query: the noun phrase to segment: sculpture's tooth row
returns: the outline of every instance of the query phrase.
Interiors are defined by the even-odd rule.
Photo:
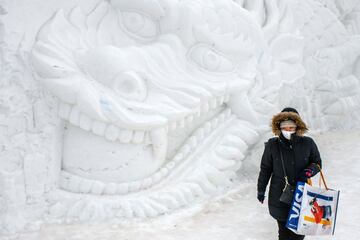
[[[77,126],[86,131],[92,131],[96,135],[105,137],[108,141],[119,141],[122,143],[127,143],[140,144],[144,142],[148,143],[150,142],[149,133],[148,131],[138,130],[123,129],[116,126],[112,124],[108,124],[100,121],[94,120],[89,117],[85,114],[81,112],[77,106],[72,106],[66,103],[60,102],[58,110],[58,115],[63,119],[69,121],[72,125]],[[204,114],[216,108],[229,101],[229,95],[214,98],[206,102],[194,113],[176,121],[170,122],[167,128],[168,130],[173,131],[180,127],[183,128]]]
[[[68,104],[60,102],[59,105],[59,116],[64,119],[69,121],[72,125],[77,126],[86,131],[92,131],[96,135],[105,137],[108,141],[119,141],[122,143],[128,143],[139,144],[144,142],[147,143],[149,142],[149,131],[137,130],[122,129],[112,124],[107,124],[101,121],[93,120],[86,115],[80,112],[77,106],[72,107]]]
[[[172,132],[178,129],[179,128],[186,128],[186,126],[197,120],[197,119],[215,109],[228,102],[230,98],[229,94],[224,96],[221,96],[213,98],[203,103],[194,113],[187,116],[179,120],[170,122],[169,125],[169,130]]]
[[[176,155],[174,156],[173,161],[176,163],[180,162],[186,158],[188,157],[189,153],[191,153],[198,145],[205,138],[215,129],[221,124],[223,123],[225,119],[229,118],[231,114],[231,110],[232,109],[228,108],[222,112],[218,115],[212,119],[204,123],[202,127],[198,128],[188,139],[186,143],[182,146]]]
[[[228,118],[231,116],[231,110],[228,108],[212,119],[196,130],[193,135],[189,137],[187,141],[180,149],[173,159],[155,173],[152,175],[144,179],[136,181],[124,183],[105,183],[100,181],[83,178],[65,171],[62,171],[61,178],[62,179],[60,185],[63,189],[68,190],[72,192],[89,193],[100,195],[105,194],[113,195],[118,194],[126,194],[130,192],[134,192],[148,188],[159,182],[169,174],[173,168],[188,156],[203,140],[208,135]]]

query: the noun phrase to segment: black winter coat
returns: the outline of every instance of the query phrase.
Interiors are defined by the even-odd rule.
[[[290,206],[279,201],[280,196],[285,185],[284,174],[279,151],[280,146],[283,156],[286,173],[290,184],[296,187],[296,180],[300,173],[307,167],[312,164],[317,164],[321,166],[321,158],[317,147],[312,138],[305,136],[300,136],[293,134],[291,141],[287,140],[281,133],[279,137],[275,137],[270,139],[265,143],[265,147],[261,162],[260,170],[257,187],[258,192],[265,192],[270,178],[271,178],[269,194],[268,200],[270,215],[280,221],[286,221],[290,207]]]

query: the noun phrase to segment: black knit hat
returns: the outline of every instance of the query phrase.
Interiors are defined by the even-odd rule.
[[[293,112],[299,115],[298,111],[294,108],[288,107],[284,108],[281,112]]]

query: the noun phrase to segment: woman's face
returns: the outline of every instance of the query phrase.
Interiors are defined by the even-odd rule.
[[[295,131],[296,129],[296,127],[294,126],[285,126],[287,127],[282,127],[281,130],[286,131]]]

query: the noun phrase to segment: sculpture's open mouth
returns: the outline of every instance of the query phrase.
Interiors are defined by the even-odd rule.
[[[87,118],[84,122],[84,115],[79,114],[77,107],[71,107],[67,104],[61,102],[59,106],[59,115],[65,122],[63,153],[63,163],[60,182],[63,189],[73,192],[99,194],[125,194],[149,188],[162,181],[175,169],[183,164],[208,136],[214,130],[231,117],[231,110],[225,106],[229,96],[223,96],[213,99],[199,108],[200,112],[188,116],[179,121],[174,121],[159,129],[137,130],[121,129],[111,124],[107,124]]]
[[[188,26],[186,22],[167,22],[162,13],[164,9],[158,3],[144,10],[155,10],[155,17],[133,8],[146,3],[138,2],[133,6],[121,1],[103,1],[88,15],[75,8],[67,16],[60,10],[43,27],[37,37],[32,53],[32,63],[43,85],[59,99],[58,114],[64,121],[61,167],[59,185],[50,197],[57,203],[50,207],[50,211],[56,215],[60,212],[70,218],[83,220],[120,217],[145,216],[155,216],[184,206],[200,198],[220,193],[229,186],[248,149],[257,139],[259,134],[251,123],[240,119],[231,113],[230,94],[246,94],[256,74],[256,63],[260,55],[263,42],[260,27],[252,22],[251,17],[245,14],[241,20],[236,10],[231,14],[237,22],[226,34],[213,25],[206,27],[195,21]],[[243,33],[243,29],[249,29],[246,37]],[[242,102],[248,103],[245,97]],[[199,14],[204,10],[200,7]],[[160,22],[165,25],[160,28]]]

